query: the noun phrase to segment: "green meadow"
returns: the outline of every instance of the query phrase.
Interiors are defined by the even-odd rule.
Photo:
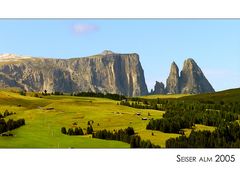
[[[150,95],[142,96],[139,98],[148,99],[159,99],[157,98],[162,99],[175,99],[187,96],[191,96],[193,94],[158,94],[154,95]]]
[[[150,113],[152,118],[158,118],[162,116],[163,112],[151,110],[143,110],[135,109],[124,106],[117,105],[117,102],[109,99],[66,96],[44,96],[40,98],[28,96],[21,96],[20,94],[6,91],[0,91],[0,112],[4,112],[6,109],[17,113],[13,115],[6,117],[6,120],[10,118],[17,119],[24,118],[26,122],[26,125],[12,131],[15,137],[0,137],[0,147],[3,148],[69,148],[128,148],[129,144],[117,141],[110,141],[97,139],[93,139],[90,135],[82,136],[73,136],[63,135],[61,132],[61,127],[65,126],[66,128],[78,126],[86,130],[88,120],[94,120],[93,126],[94,130],[99,130],[104,129],[111,130],[125,128],[129,126],[133,127],[143,139],[150,139],[152,132],[145,129],[147,121],[143,121],[141,117],[146,116]],[[162,135],[164,138],[159,139],[154,139],[156,144],[165,145],[164,140],[176,135],[163,134],[156,132],[156,138]],[[142,116],[137,116],[136,112],[141,112]],[[47,108],[54,108],[51,110],[47,110]]]
[[[149,120],[142,120],[142,118],[161,118],[164,112],[155,110],[137,109],[125,106],[119,105],[119,102],[104,98],[80,97],[64,95],[60,96],[50,95],[52,96],[34,97],[29,95],[25,96],[9,91],[0,91],[0,112],[3,113],[6,109],[9,111],[16,112],[15,115],[8,116],[4,119],[8,120],[9,118],[14,119],[24,118],[27,124],[10,132],[15,135],[12,137],[0,137],[0,148],[130,148],[129,144],[118,141],[111,141],[91,138],[91,135],[79,136],[69,136],[61,133],[61,127],[81,127],[86,133],[87,121],[94,120],[93,127],[95,131],[105,129],[109,130],[122,129],[129,127],[133,127],[135,131],[144,140],[151,140],[152,143],[165,147],[165,141],[170,138],[174,138],[179,136],[179,134],[165,133],[157,131],[146,130],[146,126]],[[200,130],[209,128],[197,124],[196,128]],[[138,112],[142,115],[137,115]]]

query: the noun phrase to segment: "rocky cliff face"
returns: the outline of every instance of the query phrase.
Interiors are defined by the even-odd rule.
[[[201,93],[205,93],[214,92],[214,89],[204,75],[202,71],[197,64],[193,59],[188,59],[184,61],[183,70],[182,68],[180,79],[181,85],[180,83],[181,93],[195,93],[193,94]]]
[[[12,63],[12,60],[6,61],[6,57],[4,62],[0,60],[0,87],[19,87],[28,91],[41,91],[46,90],[49,92],[55,91],[70,92],[86,91],[115,93],[122,94],[129,96],[135,96],[144,95],[148,93],[143,70],[137,54],[117,54],[110,51],[104,51],[103,53],[94,56],[81,58],[63,59],[34,58],[16,59]]]
[[[179,93],[180,90],[179,89],[180,85],[179,87],[180,83],[179,85],[179,69],[175,62],[174,62],[171,64],[170,73],[167,79],[166,84],[166,92],[169,93]]]
[[[172,94],[176,94],[183,93],[192,94],[205,93],[214,92],[213,88],[206,78],[201,70],[197,64],[193,59],[188,59],[184,61],[184,64],[179,78],[179,73],[177,65],[173,62],[171,66],[170,74],[167,80],[166,92]]]
[[[154,90],[152,94],[165,94],[166,93],[165,90],[164,84],[161,82],[156,81],[156,83],[154,87]]]

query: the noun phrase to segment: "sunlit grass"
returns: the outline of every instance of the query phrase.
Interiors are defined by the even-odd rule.
[[[150,95],[142,96],[139,98],[152,99],[158,99],[156,98],[163,99],[176,98],[180,98],[186,96],[190,96],[190,94],[158,94],[156,95]]]
[[[125,106],[119,105],[119,102],[104,98],[79,97],[73,96],[44,96],[41,98],[26,96],[22,96],[19,94],[6,91],[0,91],[0,112],[4,112],[7,108],[10,111],[16,112],[16,115],[6,117],[6,120],[10,118],[16,119],[23,118],[26,120],[26,125],[10,132],[16,136],[12,137],[0,137],[0,147],[23,148],[93,148],[129,148],[129,144],[117,141],[109,141],[91,138],[90,136],[69,136],[61,134],[61,127],[65,126],[66,128],[73,127],[82,127],[86,133],[87,123],[90,119],[94,121],[93,126],[94,130],[101,130],[105,129],[109,130],[120,129],[124,129],[130,126],[145,140],[150,140],[155,144],[165,147],[165,141],[170,138],[174,138],[180,136],[179,134],[164,133],[159,131],[146,130],[146,126],[149,120],[142,120],[143,116],[149,119],[153,118],[156,119],[162,118],[164,112],[155,110],[141,109],[137,109]],[[53,108],[53,110],[48,110],[45,108]],[[137,114],[138,112],[142,114],[139,117]],[[75,122],[78,125],[74,125]]]

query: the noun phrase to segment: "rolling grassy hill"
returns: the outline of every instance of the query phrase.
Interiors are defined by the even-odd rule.
[[[158,99],[156,98],[163,99],[175,99],[187,96],[191,95],[189,94],[159,94],[155,95],[150,95],[142,96],[139,98],[150,99]]]
[[[205,101],[218,101],[233,102],[240,101],[240,88],[235,88],[237,89],[231,89],[218,92],[212,93],[201,94],[197,95],[193,95],[182,97],[179,99],[186,100],[190,100],[194,101],[198,100]]]
[[[148,95],[139,97],[139,98],[148,99],[172,99],[190,101],[215,101],[219,102],[220,101],[233,102],[240,101],[240,88],[235,88],[237,89],[231,89],[217,92],[213,93],[195,94],[173,94],[165,95],[161,94],[157,95]]]
[[[119,105],[119,102],[104,98],[83,97],[69,96],[68,95],[58,96],[53,95],[49,96],[43,96],[43,98],[29,96],[32,95],[23,96],[16,92],[1,90],[0,93],[0,112],[2,113],[7,109],[10,111],[16,112],[16,114],[6,117],[6,120],[11,118],[15,119],[24,118],[26,121],[26,125],[12,131],[10,132],[15,135],[12,137],[0,137],[0,148],[129,148],[129,144],[117,141],[110,141],[97,139],[93,138],[89,135],[81,136],[73,136],[63,135],[61,132],[61,127],[82,127],[86,133],[87,123],[90,119],[94,121],[93,125],[94,131],[99,130],[108,129],[106,130],[123,129],[129,127],[133,127],[136,132],[145,140],[151,140],[152,143],[165,147],[165,141],[170,138],[177,138],[180,134],[165,133],[158,131],[145,130],[148,120],[142,120],[143,117],[158,119],[161,118],[164,113],[163,111],[144,109],[137,109],[125,106]],[[240,89],[233,89],[209,94],[191,95],[164,95],[144,96],[140,98],[153,99],[159,98],[162,99],[172,99],[190,101],[202,100],[223,101],[233,101],[240,100]],[[202,125],[196,125],[194,130],[208,130],[212,131],[216,128]],[[190,133],[192,129],[184,129],[186,135]],[[138,112],[142,114],[139,116],[135,114]]]
[[[119,105],[117,105],[118,102],[109,99],[67,96],[45,96],[42,98],[27,96],[22,96],[18,93],[6,91],[0,91],[0,112],[4,112],[7,108],[10,111],[16,112],[16,115],[12,115],[5,118],[6,120],[10,118],[16,119],[23,118],[26,120],[26,125],[12,131],[11,132],[16,136],[12,137],[0,137],[0,148],[7,148],[5,147],[14,148],[67,148],[71,147],[78,148],[128,148],[129,144],[116,141],[109,141],[97,139],[93,139],[90,135],[82,136],[68,136],[61,133],[61,127],[65,126],[66,128],[75,127],[72,123],[77,123],[77,126],[86,129],[88,120],[94,120],[93,129],[98,130],[105,129],[110,130],[127,128],[128,126],[133,127],[138,134],[144,139],[149,139],[154,143],[164,147],[166,139],[179,136],[178,134],[171,134],[154,131],[154,136],[152,136],[152,131],[146,130],[147,121],[142,120],[142,117],[148,117],[148,113],[150,113],[152,118],[161,118],[164,112],[153,110],[141,110]],[[137,112],[141,112],[141,116],[136,115]],[[54,108],[51,110],[47,110],[47,108]]]

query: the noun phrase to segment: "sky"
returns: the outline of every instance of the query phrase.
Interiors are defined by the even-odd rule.
[[[20,19],[16,20],[12,19],[0,19],[0,54],[9,53],[39,57],[66,58],[89,56],[100,53],[105,50],[110,50],[117,53],[139,53],[141,63],[144,70],[145,78],[149,91],[154,87],[155,81],[161,81],[165,84],[170,70],[170,65],[174,60],[181,71],[185,59],[190,58],[194,59],[216,91],[240,87],[240,19],[231,20],[215,19],[141,19],[73,19]]]

